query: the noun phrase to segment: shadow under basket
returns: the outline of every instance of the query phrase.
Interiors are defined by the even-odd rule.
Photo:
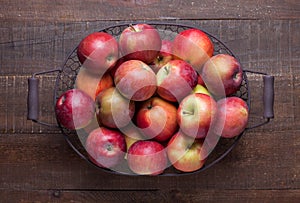
[[[46,74],[57,74],[57,76],[54,91],[54,106],[59,96],[66,91],[74,88],[77,75],[82,66],[77,57],[77,45],[63,63],[62,67],[48,71],[46,71],[35,73],[28,79],[28,113],[27,118],[32,121],[40,124],[60,129],[65,138],[68,143],[78,155],[84,159],[89,163],[104,171],[115,174],[132,175],[137,175],[132,172],[127,165],[124,158],[124,164],[121,163],[119,167],[112,169],[103,168],[98,166],[91,161],[85,149],[84,144],[86,138],[88,134],[80,130],[69,130],[63,127],[60,123],[54,124],[45,123],[39,119],[39,78],[38,76]],[[171,165],[159,176],[172,176],[187,175],[201,172],[209,168],[217,163],[225,157],[238,143],[241,138],[246,132],[248,130],[261,126],[269,122],[274,116],[273,110],[274,100],[274,76],[271,76],[265,73],[247,70],[243,70],[243,80],[240,89],[233,95],[240,97],[246,102],[250,111],[250,102],[251,98],[247,75],[248,74],[254,74],[261,75],[263,79],[263,117],[264,119],[257,124],[247,128],[239,135],[233,138],[220,138],[217,145],[209,155],[203,167],[196,171],[192,172],[181,172],[177,170]],[[203,31],[201,28],[178,24],[158,22],[145,22],[156,28],[159,32],[162,39],[173,40],[176,35],[177,34],[184,30],[191,29],[199,29]],[[210,38],[214,45],[214,55],[219,54],[228,54],[235,57],[231,50],[226,45],[209,33],[204,31]],[[109,34],[113,35],[117,40],[123,30],[128,27],[128,23],[109,26],[98,31],[110,33]],[[134,22],[137,24],[141,22]]]

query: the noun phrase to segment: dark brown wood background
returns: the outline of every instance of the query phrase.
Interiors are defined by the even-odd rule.
[[[207,202],[300,202],[300,17],[300,0],[237,0],[233,1],[217,0],[188,1],[170,0],[105,0],[97,1],[63,0],[57,1],[35,0],[22,1],[12,0],[0,0],[0,15],[0,155],[0,202],[132,202],[137,201],[156,202]],[[131,177],[109,174],[95,168],[85,162],[71,149],[58,130],[38,125],[26,119],[27,79],[33,72],[50,70],[61,65],[68,54],[84,36],[105,26],[122,22],[133,22],[138,20],[175,22],[199,27],[213,34],[226,44],[238,57],[244,68],[256,71],[263,71],[275,76],[275,119],[267,125],[247,132],[238,145],[224,160],[208,170],[195,175],[180,177]],[[41,110],[40,114],[42,119],[49,122],[54,122],[52,95],[55,77],[48,75],[42,77],[40,86]],[[262,85],[260,76],[249,76],[252,94],[251,123],[259,122],[262,117]]]

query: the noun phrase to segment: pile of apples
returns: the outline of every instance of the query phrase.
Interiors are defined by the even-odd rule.
[[[117,38],[105,32],[97,32],[89,34],[79,44],[77,50],[78,59],[82,65],[76,78],[75,87],[65,92],[58,98],[55,109],[58,122],[63,126],[71,130],[83,130],[86,134],[83,143],[91,161],[100,167],[115,170],[124,164],[133,173],[143,175],[157,175],[162,173],[169,167],[173,167],[180,172],[190,172],[198,170],[202,167],[220,138],[233,138],[243,132],[247,125],[249,112],[248,107],[244,100],[234,95],[240,88],[243,78],[243,72],[240,64],[233,56],[226,54],[214,54],[214,45],[207,33],[195,28],[187,29],[176,34],[174,39],[162,39],[159,30],[148,24],[129,25]]]

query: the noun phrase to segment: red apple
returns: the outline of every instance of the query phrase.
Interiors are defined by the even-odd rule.
[[[206,86],[202,78],[201,73],[200,75],[197,71],[198,75],[198,80],[197,84],[201,85],[205,87]]]
[[[191,137],[186,135],[180,131],[179,131],[172,137],[168,143],[167,148],[167,152],[168,158],[172,165],[178,170],[185,172],[192,172],[200,169],[204,164],[206,160],[206,158],[202,156],[203,151],[203,141],[199,139],[195,139]]]
[[[209,91],[214,95],[218,97],[223,97],[231,95],[235,93],[239,89],[243,79],[243,72],[240,64],[237,59],[230,55],[226,54],[219,54],[214,56],[208,61],[205,64],[202,71],[202,77]]]
[[[119,43],[120,49],[122,54],[128,61],[133,59],[142,61],[148,64],[152,63],[157,56],[161,48],[161,39],[158,30],[150,25],[146,24],[135,24],[137,25],[132,25],[124,29],[120,36]]]
[[[80,43],[77,50],[77,55],[79,60],[83,65],[86,68],[92,73],[97,74],[102,74],[106,72],[117,60],[119,56],[119,52],[118,43],[115,38],[111,35],[107,33],[103,32],[94,32],[85,37]]]
[[[163,173],[163,172],[167,167],[168,161],[166,151],[163,146],[159,143],[155,141],[149,141],[141,140],[136,142],[129,148],[127,156],[127,159],[129,167],[134,173],[142,175],[157,175]]]
[[[109,73],[106,73],[102,75],[96,75],[89,72],[86,68],[82,67],[81,67],[78,73],[76,78],[75,85],[76,88],[81,90],[88,94],[89,96],[95,100],[95,97],[103,90],[113,86],[113,80]]]
[[[86,146],[86,150],[92,162],[101,167],[108,168],[112,168],[119,164],[124,158],[126,150],[126,143],[123,134],[118,131],[109,129],[104,127],[99,127],[91,132],[88,136],[85,146]]]
[[[95,105],[94,101],[91,97],[81,90],[77,89],[70,89],[63,93],[58,99],[56,103],[55,110],[56,116],[59,123],[63,126],[71,130],[78,129],[82,128],[88,125],[94,117],[95,113]]]
[[[130,60],[121,64],[115,73],[114,81],[117,88],[123,96],[130,100],[139,101],[143,101],[148,99],[155,93],[156,89],[156,76],[152,69],[148,65],[141,61],[137,60]]]
[[[190,64],[182,60],[173,60],[169,62],[158,71],[156,75],[157,77],[157,92],[160,96],[166,100],[173,102],[180,102],[184,97],[188,95],[197,84],[197,73]]]
[[[217,125],[216,129],[221,136],[227,138],[231,138],[240,135],[245,129],[248,123],[249,111],[247,104],[244,100],[238,97],[232,96],[234,97],[229,97],[221,99],[217,102],[218,111],[217,116],[218,117],[217,121]]]
[[[199,93],[195,93],[188,96],[183,99],[180,104],[178,108],[177,119],[181,130],[186,134],[194,138],[205,138],[208,133],[213,127],[214,121],[216,118],[217,108],[217,104],[213,98],[206,94]]]
[[[167,63],[173,59],[172,48],[172,41],[168,40],[162,40],[162,44],[161,49],[156,58],[154,60],[152,65],[151,63],[151,68],[153,69],[155,73],[157,73],[159,69],[165,65]]]
[[[100,93],[96,98],[96,108],[97,106],[96,114],[100,125],[103,125],[107,127],[114,128],[120,128],[126,126],[130,122],[134,115],[135,110],[135,106],[134,102],[127,99],[121,95],[115,87],[111,87],[111,88],[105,90]]]
[[[177,108],[173,104],[162,99],[158,97],[153,97],[148,100],[142,103],[141,107],[138,111],[136,117],[136,123],[140,130],[146,138],[151,139],[153,138],[158,141],[161,142],[168,140],[175,132],[178,128],[176,116],[177,116]]]
[[[198,72],[201,72],[201,69],[204,63],[212,56],[214,51],[214,47],[212,42],[206,33],[198,29],[188,29],[179,33],[175,38],[173,44],[173,52],[174,56],[178,58],[186,61],[192,65]]]
[[[115,76],[115,74],[117,70],[122,63],[126,61],[124,57],[120,57],[116,62],[110,69],[109,72],[113,79]]]

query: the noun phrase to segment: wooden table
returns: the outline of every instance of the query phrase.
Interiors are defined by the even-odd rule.
[[[131,0],[115,1],[117,0],[87,1],[66,0],[56,1],[34,0],[23,1],[2,0],[0,10],[0,50],[1,56],[0,75],[0,202],[132,202],[137,201],[158,202],[198,202],[202,201],[227,202],[300,202],[300,196],[300,30],[300,0],[273,1],[269,0],[263,1],[240,0],[232,1],[216,0],[188,1]],[[59,130],[39,125],[27,120],[27,79],[34,72],[49,70],[61,66],[67,55],[84,36],[105,26],[123,22],[144,21],[164,21],[196,26],[213,34],[227,45],[236,55],[245,69],[266,72],[275,76],[275,119],[265,126],[248,131],[242,138],[236,148],[223,160],[212,168],[198,174],[181,177],[132,177],[109,174],[89,165],[76,154],[66,142]],[[52,96],[55,79],[51,74],[40,78],[41,119],[51,123],[55,122]],[[251,91],[251,123],[259,122],[262,118],[262,105],[261,101],[262,89],[261,77],[249,76]]]

